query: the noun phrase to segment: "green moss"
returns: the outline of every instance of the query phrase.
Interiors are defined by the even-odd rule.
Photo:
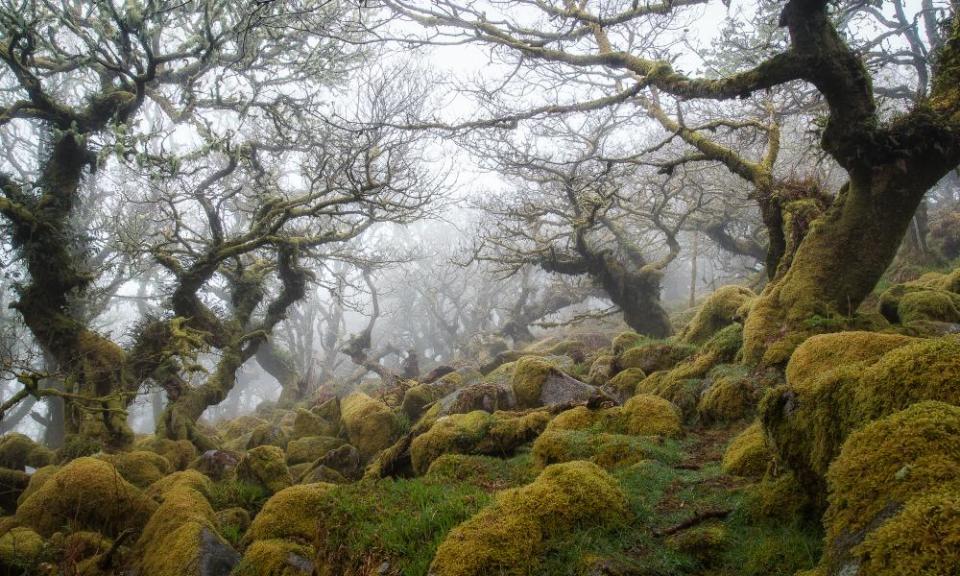
[[[537,470],[528,454],[521,454],[509,459],[478,455],[446,454],[434,460],[424,476],[425,480],[453,483],[464,483],[482,488],[489,491],[515,487],[531,482],[536,478]]]
[[[786,367],[787,382],[794,388],[802,387],[812,378],[833,367],[878,359],[886,353],[892,350],[916,341],[912,338],[896,334],[883,334],[859,331],[825,334],[812,336],[796,349]]]
[[[335,436],[337,432],[336,426],[315,413],[301,408],[296,408],[293,419],[292,430],[289,437],[293,440],[309,436]]]
[[[612,343],[612,349],[613,355],[617,356],[623,353],[623,352],[640,344],[648,338],[632,331],[628,331],[620,334],[615,337]]]
[[[309,576],[313,571],[313,559],[315,552],[312,547],[284,540],[260,540],[251,544],[245,551],[243,557],[238,565],[232,573],[235,576]]]
[[[222,510],[235,507],[239,507],[253,514],[257,513],[270,497],[270,493],[261,485],[233,479],[235,480],[223,480],[213,483],[210,487],[210,501],[215,510]]]
[[[662,398],[651,395],[639,394],[629,399],[621,408],[619,429],[626,434],[645,435],[678,436],[681,432],[680,410],[672,403]]]
[[[293,481],[285,462],[285,454],[281,449],[275,446],[259,446],[247,452],[241,459],[236,468],[237,479],[262,486],[270,493],[275,493],[292,485]]]
[[[905,294],[899,302],[898,315],[901,323],[905,325],[920,321],[932,321],[952,323],[960,323],[960,295],[943,290],[925,290]]]
[[[17,433],[6,433],[0,439],[0,467],[16,470],[24,470],[26,466],[40,468],[51,463],[53,459],[53,453],[45,447],[36,443],[25,435]]]
[[[249,543],[257,540],[284,539],[309,544],[313,542],[318,530],[318,522],[323,520],[322,514],[330,491],[334,489],[334,485],[323,483],[290,486],[274,494],[264,505],[262,509],[254,518],[245,536],[245,541]]]
[[[441,455],[452,453],[508,456],[518,447],[534,439],[546,426],[550,418],[546,412],[535,412],[522,416],[513,416],[500,412],[492,414],[479,410],[465,414],[455,414],[440,419],[431,427],[429,431],[414,438],[410,447],[411,459],[414,471],[418,474],[425,473],[433,461]]]
[[[437,576],[500,575],[527,574],[535,571],[540,562],[545,545],[551,540],[591,526],[619,526],[629,517],[626,499],[616,480],[592,463],[578,461],[547,467],[534,482],[524,487],[498,493],[495,503],[450,532],[438,549],[429,571]]]
[[[285,449],[289,440],[288,434],[281,426],[271,423],[267,423],[254,428],[251,432],[245,443],[245,449],[250,449],[262,446],[274,446]]]
[[[19,495],[17,501],[18,505],[23,503],[28,497],[34,493],[60,469],[60,466],[50,465],[36,470],[30,477],[29,483],[23,493]]]
[[[152,451],[166,458],[173,470],[185,470],[197,456],[197,448],[188,440],[173,440],[165,438],[159,438],[155,436],[147,436],[134,444],[139,449]]]
[[[168,460],[155,452],[143,451],[136,451],[113,454],[100,454],[95,457],[113,465],[123,478],[139,488],[145,488],[171,472],[171,467]]]
[[[432,383],[416,385],[408,389],[404,394],[400,410],[413,422],[422,415],[427,406],[463,386],[464,382],[463,376],[456,372],[452,372]]]
[[[676,445],[660,438],[580,430],[549,429],[543,432],[533,444],[532,454],[536,465],[542,467],[557,463],[586,460],[608,470],[626,466],[645,460],[653,458],[666,461],[676,461],[678,458]]]
[[[541,405],[540,397],[543,384],[555,369],[551,364],[538,357],[526,356],[517,361],[512,376],[512,387],[516,396],[518,408],[533,408]]]
[[[623,400],[629,398],[635,394],[637,384],[646,378],[646,373],[642,370],[638,368],[628,368],[621,371],[611,378],[604,389],[616,398]]]
[[[669,370],[693,354],[698,349],[694,345],[665,341],[652,341],[643,343],[636,347],[628,349],[618,356],[615,365],[621,369],[638,368],[649,374],[658,371]]]
[[[717,370],[725,366],[719,366],[710,371],[709,375],[710,383],[701,395],[697,405],[697,412],[701,421],[706,423],[723,422],[730,422],[746,418],[752,414],[761,396],[761,390],[754,379],[750,377],[745,368],[737,367],[729,369]]]
[[[76,529],[91,529],[113,536],[125,529],[139,530],[156,508],[156,504],[134,486],[123,479],[113,466],[103,461],[91,458],[78,458],[58,470],[37,489],[24,499],[17,511],[17,520],[42,535],[48,536],[68,525]]]
[[[24,527],[15,527],[0,536],[0,569],[6,574],[34,574],[43,559],[45,547],[45,543],[42,537],[31,529]]]
[[[319,576],[336,576],[368,573],[386,562],[390,567],[390,573],[405,576],[421,576],[425,574],[439,544],[452,528],[469,518],[488,503],[490,498],[483,490],[468,484],[439,482],[423,479],[367,481],[341,486],[331,492],[325,509],[320,515],[316,565]]]
[[[357,448],[362,456],[366,459],[373,457],[376,453],[391,446],[402,432],[401,422],[391,410],[384,404],[362,393],[354,393],[341,400],[341,416],[343,425],[351,444]]]
[[[726,473],[738,476],[754,478],[759,478],[763,476],[771,462],[773,455],[769,447],[760,422],[755,422],[735,438],[730,444],[724,454],[722,462],[723,469]]]
[[[233,419],[216,422],[215,428],[221,437],[226,441],[238,439],[257,427],[270,423],[267,421],[251,414],[252,415],[244,415]]]
[[[288,465],[293,465],[311,462],[323,456],[328,452],[341,446],[346,443],[341,439],[327,436],[305,436],[294,440],[290,441],[287,447],[287,461]]]
[[[891,522],[890,518],[905,513],[911,502],[948,488],[956,495],[960,490],[960,407],[938,402],[921,402],[870,424],[850,436],[829,471],[827,477],[830,490],[829,505],[824,518],[826,529],[826,548],[822,563],[829,574],[863,562],[863,555],[869,551],[878,559],[898,549],[906,554],[897,561],[902,566],[936,565],[944,554],[946,558],[957,558],[957,548],[944,548],[943,534],[956,524],[956,516],[934,514],[928,521],[929,529],[907,532],[896,522],[870,540],[871,534]],[[908,524],[917,511],[915,506],[901,520]],[[882,564],[874,563],[876,571],[863,574],[884,573]],[[931,499],[917,503],[918,508],[931,506]]]
[[[68,435],[63,446],[57,451],[56,458],[57,463],[63,464],[78,458],[95,454],[101,451],[101,444],[99,439],[89,436],[81,434]]]
[[[194,470],[187,470],[173,473],[153,483],[144,492],[145,495],[159,503],[163,503],[166,493],[175,487],[182,486],[186,486],[208,498],[211,496],[213,484],[210,479],[201,473]]]
[[[0,506],[6,514],[13,514],[17,506],[18,499],[28,486],[30,481],[30,476],[23,471],[0,468]]]
[[[614,373],[614,365],[616,360],[615,356],[608,354],[600,354],[590,365],[586,380],[590,384],[596,386],[601,386],[605,384]]]
[[[689,344],[702,344],[719,331],[733,323],[744,320],[738,313],[744,306],[756,297],[752,291],[742,286],[731,285],[719,288],[715,291],[705,300],[692,320],[679,334],[680,341]]]
[[[743,499],[742,510],[751,524],[770,522],[792,524],[806,524],[812,522],[819,526],[819,516],[807,492],[790,471],[783,471],[776,475],[769,473],[764,476],[761,481],[747,488]]]

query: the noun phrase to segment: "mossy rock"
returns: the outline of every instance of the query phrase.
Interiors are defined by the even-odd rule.
[[[670,536],[666,540],[667,547],[673,550],[696,560],[698,565],[702,567],[709,567],[717,565],[722,559],[724,550],[729,546],[729,532],[722,524],[712,523],[691,528]]]
[[[102,446],[100,440],[97,438],[81,434],[73,434],[67,436],[63,446],[56,453],[56,462],[60,464],[64,464],[77,458],[89,456],[93,455],[101,451]]]
[[[251,516],[248,511],[241,507],[230,507],[222,510],[216,511],[217,525],[223,529],[231,527],[240,532],[246,531],[249,527],[251,523]]]
[[[280,425],[272,423],[263,424],[252,430],[245,444],[245,448],[249,450],[261,446],[274,446],[285,449],[289,441],[288,433]]]
[[[960,268],[950,274],[928,273],[913,281],[892,286],[881,294],[878,305],[879,312],[892,323],[900,323],[906,325],[924,321],[955,323],[960,322]]]
[[[743,286],[730,285],[721,287],[709,295],[701,305],[697,313],[687,326],[678,335],[680,341],[689,344],[702,344],[719,331],[733,323],[743,321],[742,313],[743,307],[757,297],[755,293]]]
[[[363,472],[363,458],[355,447],[345,444],[329,451],[324,455],[313,462],[310,468],[321,467],[325,467],[333,470],[344,477],[351,480],[356,480],[360,478]]]
[[[759,479],[763,477],[773,459],[773,454],[768,444],[760,422],[755,422],[734,438],[725,451],[722,461],[722,468],[725,473],[737,476]]]
[[[617,335],[613,340],[611,346],[612,352],[614,356],[618,356],[628,349],[638,346],[641,343],[647,340],[648,338],[632,331],[628,331]]]
[[[352,481],[338,471],[325,465],[313,463],[308,465],[299,475],[293,475],[297,484],[312,484],[317,483],[340,484],[346,484]]]
[[[674,342],[658,341],[651,341],[626,350],[616,358],[616,367],[620,369],[637,368],[648,374],[658,371],[669,370],[690,356],[696,351],[696,347],[692,345]]]
[[[452,372],[433,382],[425,384],[419,384],[406,390],[401,405],[401,410],[411,422],[417,420],[423,413],[427,406],[448,395],[464,385],[463,375],[456,372]]]
[[[312,547],[295,542],[279,539],[254,541],[245,551],[242,559],[236,569],[232,572],[233,576],[309,576],[314,573],[314,566],[313,559],[316,553]]]
[[[103,460],[113,465],[123,478],[132,484],[142,489],[147,487],[156,481],[172,472],[170,462],[162,456],[154,452],[148,451],[134,451],[114,454],[99,454],[94,457]]]
[[[569,376],[560,370],[553,364],[541,358],[527,356],[518,360],[513,371],[512,388],[516,398],[518,408],[525,409],[562,404],[570,402],[585,401],[597,394],[597,388]]]
[[[548,466],[533,483],[523,487],[504,491],[498,494],[494,503],[451,531],[439,547],[430,568],[430,573],[436,576],[483,576],[493,574],[507,576],[535,574],[543,553],[550,540],[567,536],[578,530],[594,528],[611,528],[623,525],[629,518],[626,499],[617,481],[595,464],[580,461]]]
[[[15,527],[0,536],[0,573],[12,575],[17,574],[36,574],[39,567],[44,558],[45,548],[45,541],[41,536],[29,528],[25,527]]]
[[[853,566],[859,566],[859,574],[869,575],[918,574],[946,574],[960,564],[960,541],[955,537],[960,521],[956,500],[960,487],[960,407],[940,402],[921,402],[874,422],[851,434],[827,475],[830,492],[828,509],[824,517],[826,548],[820,565],[829,574],[839,574]]]
[[[241,459],[236,468],[236,474],[238,479],[261,486],[271,493],[275,493],[292,485],[293,481],[285,462],[285,454],[281,449],[275,446],[259,446],[247,452]]]
[[[215,428],[221,437],[226,441],[238,439],[248,433],[252,430],[269,423],[267,420],[254,415],[244,415],[233,419],[221,421],[215,424]]]
[[[539,468],[554,464],[575,461],[589,461],[607,470],[627,466],[651,458],[651,452],[647,450],[656,439],[621,434],[576,430],[551,429],[543,432],[535,441],[532,448],[533,461]]]
[[[11,432],[0,437],[0,467],[16,470],[24,470],[26,466],[38,468],[48,465],[53,461],[54,456],[53,452],[43,446],[38,444],[25,435]]]
[[[195,470],[188,470],[175,472],[155,482],[148,488],[144,492],[145,495],[159,503],[163,502],[167,493],[174,488],[179,487],[188,487],[202,495],[205,498],[209,499],[213,485],[210,479],[203,474]]]
[[[811,379],[833,367],[878,359],[889,351],[917,341],[917,339],[902,335],[859,331],[851,331],[811,336],[795,350],[786,368],[787,383],[794,387],[802,387]]]
[[[455,483],[466,483],[492,491],[524,485],[535,480],[538,470],[527,455],[506,459],[480,455],[444,454],[433,461],[424,477],[426,480]]]
[[[720,366],[713,369],[709,376],[709,384],[701,395],[697,405],[697,411],[700,421],[708,424],[719,422],[731,422],[743,419],[753,414],[764,390],[756,379],[748,374],[746,369],[738,366],[722,370],[726,366]]]
[[[336,425],[324,419],[324,418],[313,412],[302,408],[295,409],[292,426],[292,430],[289,436],[290,440],[294,440],[310,436],[336,436],[338,431]]]
[[[461,388],[442,398],[429,410],[421,417],[421,422],[429,419],[454,414],[462,414],[478,410],[483,410],[491,413],[500,410],[514,410],[517,406],[516,397],[508,377],[506,383],[499,383],[481,382]]]
[[[147,523],[135,545],[133,554],[140,572],[154,576],[206,576],[210,574],[228,574],[241,558],[219,534],[217,517],[204,493],[196,489],[196,479],[192,477],[191,472],[180,472],[179,480],[168,484],[162,494],[162,502]]]
[[[30,476],[22,471],[3,468],[0,468],[0,506],[6,514],[13,514],[17,507],[17,503],[18,499],[27,488],[30,482]]]
[[[187,469],[191,463],[197,456],[197,448],[188,440],[173,440],[166,438],[159,438],[155,436],[149,436],[138,441],[135,445],[138,449],[151,451],[160,455],[166,458],[173,470],[178,471]]]
[[[816,504],[810,497],[806,488],[801,485],[794,474],[788,470],[781,470],[776,476],[770,471],[758,482],[745,489],[742,505],[742,510],[749,521],[756,524],[772,521],[779,523],[795,524],[799,521],[820,525],[820,511],[816,508]]]
[[[324,520],[322,514],[324,505],[331,490],[335,489],[335,485],[322,483],[295,485],[277,492],[264,505],[262,509],[254,518],[244,537],[244,541],[248,544],[258,540],[279,539],[289,540],[303,544],[312,544],[317,535],[320,523]]]
[[[355,446],[366,460],[371,458],[378,452],[391,446],[401,433],[402,427],[398,418],[385,404],[362,393],[355,393],[341,399],[341,419],[351,445]]]
[[[328,452],[345,444],[345,441],[339,438],[327,436],[305,436],[289,442],[286,452],[288,465],[293,465],[312,462],[322,457]]]
[[[558,414],[550,423],[547,429],[580,430],[590,430],[615,434],[623,434],[639,436],[677,436],[682,433],[680,413],[677,407],[665,399],[656,396],[641,394],[629,399],[624,405],[605,409],[592,410],[582,405]]]
[[[628,368],[617,373],[614,377],[610,378],[607,384],[601,389],[620,402],[622,402],[635,395],[637,384],[646,378],[646,374],[641,368]]]
[[[27,486],[17,499],[17,505],[22,504],[24,500],[35,492],[61,468],[55,465],[50,465],[39,469],[29,476],[29,482]]]
[[[616,357],[610,354],[603,354],[596,357],[590,366],[587,377],[586,382],[594,386],[603,386],[615,374],[615,367]]]
[[[208,450],[199,456],[190,463],[189,469],[196,470],[214,480],[217,481],[230,478],[235,475],[235,470],[242,457],[240,453],[228,450]]]
[[[108,551],[113,543],[111,539],[92,531],[78,531],[65,535],[63,542],[63,556],[71,561],[80,561],[95,557]]]
[[[47,537],[67,526],[77,529],[90,529],[114,537],[125,529],[141,530],[156,508],[156,504],[133,485],[123,479],[117,470],[107,462],[84,456],[72,461],[55,472],[23,501],[17,509],[16,518],[22,524]]]
[[[479,410],[465,414],[448,416],[440,419],[425,433],[413,439],[410,448],[411,459],[414,471],[418,474],[424,474],[434,460],[444,454],[481,454],[503,456],[511,455],[518,446],[531,441],[544,430],[550,418],[549,414],[542,412],[535,412],[522,416],[514,416],[500,412],[492,414]]]

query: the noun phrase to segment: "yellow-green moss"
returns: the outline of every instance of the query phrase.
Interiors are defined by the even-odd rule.
[[[0,569],[6,574],[34,574],[43,556],[45,544],[43,538],[31,529],[24,527],[14,527],[0,537]]]
[[[583,430],[594,427],[603,430],[609,430],[615,428],[615,422],[619,415],[619,406],[611,409],[592,410],[584,406],[578,406],[562,412],[552,419],[548,425],[548,429]]]
[[[794,388],[801,387],[813,377],[837,366],[842,365],[879,359],[884,353],[917,341],[907,336],[859,331],[816,335],[807,339],[796,349],[791,357],[786,369],[787,382]]]
[[[594,359],[589,368],[586,380],[589,384],[596,386],[601,386],[606,383],[609,378],[613,375],[614,366],[616,358],[610,354],[601,354]]]
[[[293,440],[309,436],[335,436],[337,432],[335,425],[329,422],[314,412],[300,408],[297,408],[294,413],[292,428],[289,439]]]
[[[637,384],[647,377],[645,373],[641,368],[628,368],[621,371],[611,378],[604,389],[620,400],[629,398],[635,394]]]
[[[30,476],[23,471],[0,468],[0,508],[7,514],[13,514],[17,506],[17,501],[29,484],[30,480]]]
[[[30,480],[25,490],[19,496],[17,501],[18,505],[23,503],[28,497],[34,493],[60,469],[60,466],[50,465],[37,470],[30,476]]]
[[[722,468],[724,472],[733,475],[754,478],[759,478],[763,476],[772,460],[773,455],[769,447],[760,422],[755,422],[733,439],[724,454],[722,461]]]
[[[96,532],[88,531],[77,531],[66,535],[63,542],[64,557],[72,561],[76,561],[94,557],[107,551],[111,548],[112,540]]]
[[[167,493],[171,490],[178,487],[187,487],[195,491],[209,499],[211,492],[212,482],[207,476],[195,470],[187,470],[173,473],[153,483],[144,492],[145,495],[159,503],[163,502]]]
[[[138,441],[135,445],[138,449],[152,451],[166,458],[173,470],[185,470],[197,456],[197,448],[188,440],[174,440],[149,436]]]
[[[535,573],[545,543],[552,538],[564,536],[578,529],[594,527],[612,527],[622,525],[629,517],[626,499],[615,479],[593,463],[578,461],[548,467],[529,485],[499,493],[494,504],[451,531],[439,547],[429,571],[436,576],[484,576],[493,574],[508,576]]]
[[[241,459],[236,468],[237,477],[242,480],[262,486],[271,493],[275,493],[292,485],[293,481],[285,462],[285,454],[281,449],[275,446],[259,446],[247,452]]]
[[[469,413],[451,415],[440,419],[431,427],[429,431],[414,438],[409,449],[414,472],[424,474],[435,459],[444,454],[454,453],[467,454],[482,454],[503,456],[511,454],[517,447],[534,439],[546,426],[550,418],[546,412],[535,412],[522,416],[514,416],[499,412],[492,414],[480,410]]]
[[[400,410],[413,422],[422,415],[426,406],[449,394],[462,386],[464,382],[463,376],[456,372],[451,372],[434,382],[412,386],[404,394]]]
[[[899,302],[898,315],[902,324],[909,324],[920,321],[934,321],[952,323],[960,323],[960,295],[943,290],[926,290],[905,294]]]
[[[225,509],[216,511],[217,523],[222,532],[229,528],[233,528],[239,532],[243,532],[247,530],[251,524],[251,517],[249,512],[242,507],[234,506]]]
[[[312,547],[280,539],[254,541],[245,551],[240,563],[232,573],[235,576],[308,576],[313,573],[313,559],[315,555],[315,551]]]
[[[955,483],[930,493],[911,499],[898,514],[868,534],[863,543],[852,551],[861,564],[859,574],[866,576],[937,575],[955,574],[960,564],[960,484]]]
[[[956,495],[960,490],[960,407],[938,402],[921,402],[872,423],[850,435],[827,475],[830,491],[828,508],[824,518],[826,537],[825,565],[831,573],[859,560],[858,556],[866,551],[862,548],[855,549],[872,532],[885,524],[891,515],[913,500],[949,486]],[[886,532],[880,533],[873,542],[879,546],[894,546],[910,555],[902,560],[903,565],[921,565],[933,561],[927,555],[938,554],[938,542],[925,540],[926,532],[902,533],[902,526],[893,526]],[[944,528],[957,523],[955,517]]]
[[[550,363],[538,357],[526,356],[517,360],[512,377],[512,387],[516,396],[518,408],[532,408],[541,405],[540,398],[542,388],[545,381],[555,369]]]
[[[620,419],[621,423],[620,428],[625,434],[642,435],[678,436],[681,432],[681,419],[679,409],[672,403],[664,399],[653,395],[640,394],[631,398],[622,406]]]
[[[534,462],[539,468],[554,464],[582,460],[586,460],[608,470],[632,464],[647,459],[650,455],[646,449],[649,445],[649,439],[630,435],[578,430],[548,429],[537,438],[532,447]]]
[[[113,454],[99,454],[94,457],[111,463],[125,480],[140,488],[145,488],[171,472],[171,467],[168,460],[155,452],[147,451],[136,451]]]
[[[776,475],[768,473],[758,482],[745,490],[742,507],[748,517],[754,522],[774,520],[792,524],[802,520],[811,519],[815,513],[814,504],[804,488],[798,481],[793,473],[789,471],[782,471]],[[815,519],[819,519],[818,513]]]
[[[337,448],[345,443],[342,439],[328,436],[306,436],[290,441],[287,447],[287,464],[292,465],[311,462],[323,456],[330,450]]]
[[[17,520],[42,535],[48,536],[68,525],[78,529],[91,529],[113,536],[125,529],[140,530],[156,508],[156,504],[123,478],[111,464],[93,458],[85,457],[76,459],[59,469],[37,489],[24,499],[17,511]]]
[[[750,377],[744,371],[730,370],[718,373],[716,369],[711,372],[711,382],[701,395],[696,409],[701,421],[706,423],[721,422],[731,422],[745,418],[751,414],[759,401],[761,392]]]
[[[756,297],[752,291],[742,286],[731,285],[718,288],[705,300],[692,320],[679,334],[679,341],[690,344],[700,344],[706,341],[720,330],[735,322],[744,320],[738,315],[742,307]]]
[[[6,433],[0,439],[0,467],[16,470],[24,470],[26,466],[40,468],[50,464],[53,459],[53,453],[45,447],[36,443],[25,435],[17,433]]]
[[[244,538],[245,542],[273,539],[285,539],[307,544],[312,543],[316,537],[319,523],[323,521],[321,513],[329,493],[336,486],[326,483],[316,483],[291,486],[274,494],[254,518]]]
[[[621,369],[638,368],[649,374],[656,371],[669,370],[690,356],[696,351],[696,347],[692,345],[674,342],[653,341],[626,350],[616,358],[616,366]]]
[[[341,416],[344,427],[351,444],[357,448],[362,456],[366,459],[373,457],[376,453],[392,445],[401,432],[401,424],[395,414],[384,404],[362,393],[354,393],[342,399],[341,404]]]
[[[647,339],[645,336],[642,336],[635,332],[629,331],[619,334],[614,338],[611,346],[613,354],[617,356],[629,349],[638,345]]]
[[[221,421],[216,423],[215,428],[224,440],[231,440],[238,439],[261,425],[268,424],[268,421],[251,414],[252,415],[244,415],[233,419]]]
[[[262,446],[274,446],[285,449],[289,440],[289,437],[285,429],[278,424],[270,423],[266,423],[254,428],[247,439],[245,445],[246,450]]]

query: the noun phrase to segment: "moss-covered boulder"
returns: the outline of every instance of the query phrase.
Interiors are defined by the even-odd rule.
[[[218,421],[215,425],[215,429],[224,441],[235,440],[247,434],[252,430],[270,422],[253,414],[249,414],[226,420]]]
[[[610,354],[600,354],[591,364],[587,375],[586,382],[597,387],[603,386],[615,373],[615,367],[616,357]]]
[[[424,474],[435,459],[444,454],[480,454],[504,456],[512,454],[517,447],[531,441],[543,431],[551,417],[546,412],[535,412],[522,416],[515,416],[500,412],[492,414],[479,410],[465,414],[452,415],[440,419],[425,433],[413,439],[410,448],[411,459],[414,471],[418,474]]]
[[[55,465],[50,465],[39,469],[29,476],[29,482],[25,489],[17,498],[17,505],[21,504],[25,499],[35,492],[61,468]]]
[[[430,573],[436,576],[484,576],[493,574],[508,576],[536,573],[544,549],[551,540],[568,535],[580,529],[617,527],[629,518],[626,499],[616,480],[595,464],[579,461],[547,467],[534,482],[521,488],[507,490],[498,494],[495,503],[451,531],[439,547],[430,568]]]
[[[245,542],[250,543],[257,540],[276,539],[292,540],[301,544],[312,545],[317,535],[319,523],[323,521],[322,510],[330,491],[336,488],[333,484],[317,483],[295,485],[284,489],[273,495],[264,505],[262,509],[254,518],[244,537]]]
[[[742,322],[744,318],[744,307],[757,296],[754,292],[743,286],[730,285],[718,288],[705,299],[695,316],[678,335],[681,342],[689,344],[701,344],[705,342],[720,330],[736,322]]]
[[[465,381],[463,375],[457,372],[451,372],[432,382],[415,385],[405,391],[401,406],[401,410],[410,421],[414,421],[420,417],[427,406],[448,395],[464,385]]]
[[[44,539],[34,531],[25,527],[14,527],[0,536],[0,574],[8,575],[31,574],[39,574],[40,565],[44,558],[45,544]]]
[[[326,453],[345,444],[345,441],[339,438],[327,436],[305,436],[289,442],[286,452],[288,465],[293,465],[311,462],[323,457]]]
[[[960,483],[960,407],[940,402],[921,402],[872,423],[851,435],[828,473],[829,505],[823,521],[826,528],[825,550],[820,566],[825,574],[837,575],[855,572],[864,576],[904,574],[949,574],[960,565],[960,509],[957,502]]]
[[[17,433],[7,433],[0,437],[0,467],[15,470],[24,470],[26,466],[38,468],[48,465],[53,461],[54,453],[43,446],[38,444],[25,435]]]
[[[335,472],[345,478],[351,480],[357,480],[362,476],[363,470],[363,458],[355,447],[345,444],[329,451],[313,462],[308,470],[308,472],[318,468],[326,468]]]
[[[172,472],[170,462],[162,456],[152,451],[135,451],[112,454],[99,454],[94,457],[103,460],[113,465],[123,478],[132,484],[142,489],[147,487],[154,482]]]
[[[156,504],[133,485],[125,480],[111,464],[94,458],[84,457],[72,461],[55,472],[23,501],[17,509],[16,518],[23,525],[31,528],[43,536],[47,537],[69,525],[75,529],[91,529],[113,537],[126,529],[141,530],[156,508]]]
[[[341,399],[341,419],[351,445],[355,446],[366,460],[371,458],[378,452],[390,446],[400,435],[402,427],[398,418],[384,403],[374,399],[363,393],[355,393]]]
[[[861,331],[849,331],[836,333],[817,335],[810,337],[794,351],[786,368],[787,382],[792,386],[803,386],[811,379],[834,367],[862,362],[875,361],[888,352],[895,349],[917,341],[917,339],[897,334],[889,334]]]
[[[240,562],[231,574],[235,576],[309,576],[314,574],[314,566],[313,557],[315,553],[312,547],[281,539],[255,541],[247,547]]]
[[[758,479],[762,477],[773,459],[773,455],[768,445],[760,422],[755,422],[737,436],[733,440],[727,448],[722,459],[722,468],[724,472],[733,475]]]
[[[30,476],[23,471],[0,468],[0,506],[5,514],[13,514],[16,509],[18,500],[21,495],[27,488],[30,482]]]
[[[589,461],[607,470],[623,467],[660,455],[664,452],[660,438],[583,430],[567,430],[558,428],[545,430],[533,443],[532,452],[534,464],[540,468],[553,464],[576,461]]]
[[[594,410],[581,406],[563,412],[550,422],[548,429],[583,430],[640,436],[677,436],[682,432],[680,412],[677,407],[665,399],[655,396],[642,394],[630,398],[624,405],[605,409]]]
[[[239,561],[239,556],[219,534],[217,517],[204,493],[197,489],[197,479],[190,475],[196,472],[180,472],[177,480],[170,482],[158,496],[163,500],[147,523],[135,545],[133,555],[140,573],[155,576],[202,576],[228,574]]]
[[[93,455],[101,451],[102,446],[100,440],[94,437],[82,434],[69,434],[66,438],[63,445],[56,453],[55,462],[59,464],[64,464],[77,458]]]
[[[436,410],[436,416],[444,416],[454,414],[462,414],[478,410],[483,410],[491,413],[500,410],[514,410],[517,406],[517,400],[510,382],[513,376],[507,375],[505,383],[480,382],[458,389],[439,400],[434,406]]]
[[[617,356],[615,362],[616,368],[620,370],[631,368],[637,368],[648,374],[658,371],[669,370],[693,354],[696,350],[695,346],[678,342],[662,341],[649,341],[632,348],[627,349]]]
[[[762,375],[753,375],[744,367],[737,365],[721,365],[713,369],[708,375],[708,383],[697,404],[697,413],[701,421],[708,424],[719,422],[732,422],[752,416],[759,401],[766,389],[778,380],[775,375],[767,381]]]
[[[527,356],[518,360],[512,374],[512,388],[516,397],[518,408],[526,409],[588,400],[598,394],[597,388],[569,376],[550,363],[540,358]]]
[[[318,414],[312,411],[301,408],[297,408],[294,412],[292,429],[289,435],[290,440],[294,440],[310,436],[336,436],[338,431],[336,423],[328,421]]]
[[[174,440],[152,436],[148,436],[139,440],[135,443],[135,447],[140,450],[147,450],[158,454],[166,458],[173,470],[184,470],[188,468],[190,464],[197,456],[197,448],[188,440]]]
[[[950,274],[928,273],[913,281],[892,286],[881,294],[878,307],[881,314],[892,323],[908,325],[926,322],[960,323],[960,269]]]
[[[633,331],[629,331],[618,334],[613,340],[611,346],[612,352],[614,356],[618,356],[628,349],[638,346],[641,343],[647,340],[647,337],[641,335]]]
[[[249,450],[261,446],[274,446],[285,449],[289,440],[289,436],[286,430],[278,424],[268,423],[259,426],[253,429],[247,439],[244,447]]]
[[[275,493],[292,485],[293,480],[286,465],[284,452],[276,446],[259,446],[249,451],[242,457],[237,466],[236,471],[237,478],[243,481],[258,485],[264,488],[270,493]]]
[[[241,453],[226,450],[208,450],[201,454],[189,464],[189,469],[196,470],[216,481],[226,479],[231,477],[235,474],[235,470],[241,459]]]
[[[639,368],[628,368],[619,372],[608,381],[601,389],[605,393],[620,402],[624,402],[635,394],[637,385],[647,377],[646,373]]]

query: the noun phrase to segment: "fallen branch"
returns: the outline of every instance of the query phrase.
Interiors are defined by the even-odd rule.
[[[724,518],[732,512],[732,509],[716,509],[698,512],[691,517],[673,526],[660,530],[656,530],[653,532],[656,537],[668,536],[677,533],[695,526],[711,519]]]

